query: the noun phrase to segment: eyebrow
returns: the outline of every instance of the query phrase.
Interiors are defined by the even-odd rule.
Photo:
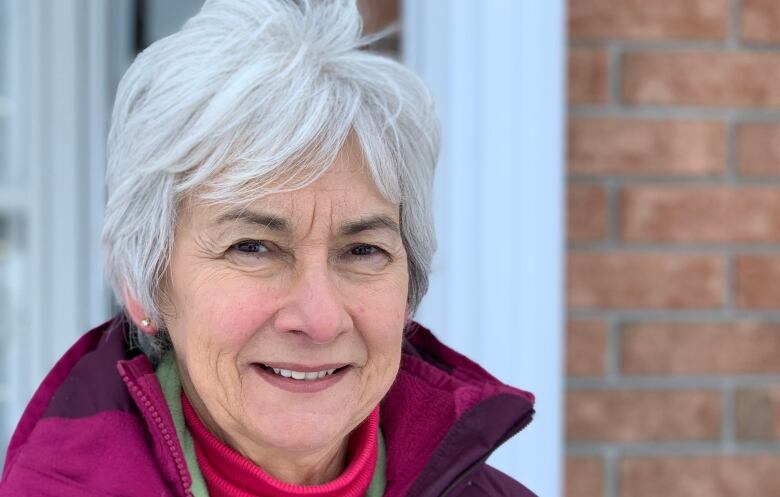
[[[272,231],[287,233],[292,232],[289,223],[284,219],[274,215],[246,210],[238,210],[225,213],[218,217],[214,224],[222,224],[226,222],[233,222],[238,221],[247,224],[259,226]]]
[[[398,223],[390,217],[383,215],[377,215],[358,220],[345,222],[341,227],[340,231],[342,235],[347,236],[355,235],[366,231],[389,230],[400,235],[400,228]]]
[[[270,214],[247,210],[240,210],[225,213],[218,217],[214,224],[222,224],[228,222],[241,222],[246,224],[255,225],[263,228],[282,233],[290,233],[292,230],[290,224],[286,219]],[[341,225],[340,232],[341,236],[353,236],[360,233],[368,231],[387,230],[400,234],[400,228],[398,223],[390,217],[385,215],[377,215],[346,222]]]

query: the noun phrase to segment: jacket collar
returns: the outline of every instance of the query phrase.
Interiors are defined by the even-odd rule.
[[[387,496],[428,497],[444,495],[450,487],[481,465],[495,449],[530,422],[533,414],[533,395],[502,383],[474,362],[439,342],[428,329],[412,321],[407,328],[401,367],[395,383],[382,403],[382,426],[387,442]]]

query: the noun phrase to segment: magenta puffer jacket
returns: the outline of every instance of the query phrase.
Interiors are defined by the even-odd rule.
[[[126,340],[128,329],[125,318],[117,317],[84,335],[60,360],[44,380],[27,407],[10,442],[0,482],[0,497],[129,496],[137,497],[189,496],[190,478],[172,420],[152,366],[145,356],[129,349]],[[381,406],[381,424],[386,443],[387,468],[385,497],[532,497],[534,493],[484,462],[492,451],[531,422],[534,396],[499,382],[473,362],[438,342],[428,330],[413,322],[408,329],[399,375]]]

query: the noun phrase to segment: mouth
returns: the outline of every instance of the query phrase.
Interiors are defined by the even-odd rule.
[[[348,365],[337,367],[324,367],[306,368],[306,371],[300,371],[304,368],[290,369],[275,366],[262,363],[255,364],[264,371],[279,377],[302,382],[313,382],[341,374],[350,366]]]

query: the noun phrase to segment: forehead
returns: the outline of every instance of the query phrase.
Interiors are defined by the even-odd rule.
[[[251,210],[268,210],[293,217],[302,216],[306,217],[327,214],[334,216],[359,216],[371,212],[380,211],[384,213],[397,212],[399,207],[383,197],[366,166],[359,163],[350,163],[338,160],[315,181],[303,188],[291,191],[274,193],[258,199],[247,205]]]
[[[332,165],[314,181],[303,188],[269,194],[255,200],[245,201],[238,199],[229,205],[225,204],[206,204],[192,201],[187,208],[188,225],[201,228],[219,225],[224,226],[228,220],[240,222],[247,218],[239,213],[257,213],[284,220],[287,227],[294,228],[298,225],[326,221],[341,223],[379,216],[392,219],[397,222],[400,216],[400,209],[399,205],[386,199],[377,187],[372,175],[360,152],[353,147],[345,145]]]

